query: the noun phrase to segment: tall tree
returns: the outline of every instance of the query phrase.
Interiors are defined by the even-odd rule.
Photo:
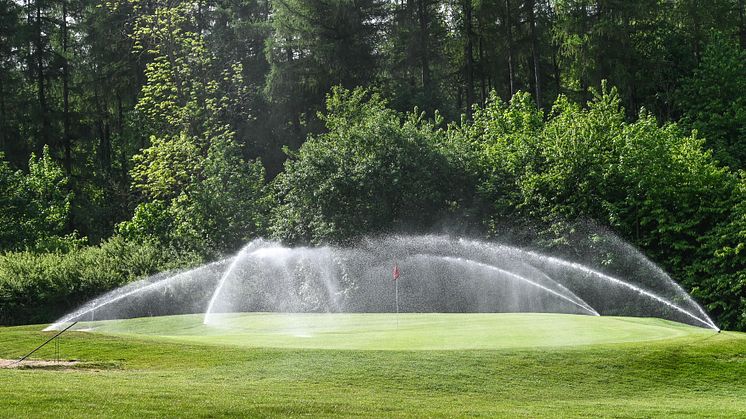
[[[68,0],[62,0],[62,14],[61,18],[62,40],[62,63],[63,95],[63,133],[64,155],[64,166],[68,176],[72,173],[72,142],[70,130],[69,82],[70,75],[69,72],[69,59],[68,55],[69,51],[68,46],[69,42],[68,23]]]
[[[683,114],[682,122],[690,128],[698,130],[707,142],[707,146],[720,161],[737,169],[746,168],[746,50],[742,49],[736,40],[727,38],[721,34],[714,36],[704,49],[701,60],[691,76],[683,81],[679,94],[678,107]]]
[[[266,84],[266,91],[272,103],[273,113],[279,126],[289,125],[292,141],[288,146],[298,146],[307,132],[320,129],[315,113],[322,108],[325,95],[335,85],[353,87],[370,83],[378,67],[378,57],[376,47],[384,14],[383,3],[379,0],[278,0],[274,5],[272,20],[273,34],[269,41],[268,55],[271,68]]]
[[[537,31],[536,14],[536,5],[535,0],[527,0],[525,3],[525,9],[528,17],[528,21],[531,43],[531,54],[533,77],[534,94],[537,105],[541,106],[541,67],[539,57],[540,54]]]
[[[462,0],[463,12],[464,49],[465,63],[464,67],[465,79],[465,84],[466,114],[469,119],[472,115],[472,108],[474,104],[474,85],[473,34],[473,9],[472,0]]]
[[[516,92],[515,69],[514,56],[513,33],[512,24],[513,26],[512,9],[510,0],[504,0],[505,13],[504,23],[507,45],[508,67],[509,86],[510,96],[512,97]]]
[[[33,48],[34,65],[38,103],[39,133],[39,139],[42,144],[48,144],[51,138],[50,125],[50,113],[48,108],[47,99],[45,65],[46,59],[45,54],[48,42],[47,38],[48,30],[44,22],[49,20],[47,14],[47,6],[45,0],[34,0],[33,6],[34,10],[34,29]],[[29,7],[33,4],[29,2]]]

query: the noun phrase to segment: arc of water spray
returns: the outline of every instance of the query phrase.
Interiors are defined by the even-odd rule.
[[[687,316],[708,327],[719,331],[719,328],[709,319],[705,320],[693,314],[687,310],[675,304],[670,302],[659,296],[651,292],[618,279],[589,268],[583,265],[547,256],[536,254],[532,252],[527,252],[534,255],[548,259],[554,262],[559,263],[598,277],[612,283],[626,287],[637,293],[659,302]]]
[[[490,245],[483,243],[482,245],[491,247],[495,250],[504,249],[514,252],[518,252],[535,258],[536,259],[547,261],[575,269],[597,277],[609,282],[625,287],[639,294],[659,302],[712,329],[717,331],[721,330],[707,317],[703,319],[693,314],[689,311],[651,292],[618,279],[587,267],[581,264],[525,250],[510,246],[502,245]],[[471,242],[463,239],[459,240],[463,242]]]
[[[166,278],[132,290],[112,298],[106,300],[107,294],[92,301],[89,306],[87,305],[80,309],[60,319],[43,330],[46,331],[56,330],[60,325],[81,317],[100,308],[141,292],[157,288],[177,279],[197,271],[206,269],[220,263],[224,263],[224,260],[219,260],[197,268],[175,274]],[[104,301],[97,303],[95,302],[104,299]]]
[[[595,316],[600,316],[600,314],[589,304],[570,290],[561,284],[533,265],[524,264],[523,265],[535,271],[544,277],[548,281],[555,285],[561,290],[567,293],[568,297],[575,301],[575,305],[578,305]],[[486,265],[498,269],[502,269],[490,264],[469,259],[463,258],[456,258],[461,259],[465,262],[469,262],[482,265]],[[447,256],[444,256],[428,254],[430,256],[448,258]],[[529,280],[521,275],[521,277],[528,281]],[[510,273],[515,274],[515,271]]]
[[[453,263],[472,265],[491,270],[503,274],[538,288],[564,300],[586,311],[595,316],[600,316],[597,312],[591,308],[590,309],[581,303],[575,301],[569,297],[529,279],[517,274],[494,266],[479,262],[463,258],[445,256],[425,255],[426,256],[434,257],[440,259]]]
[[[542,276],[548,281],[554,284],[556,287],[565,292],[571,297],[583,305],[589,310],[593,312],[597,316],[601,315],[588,303],[566,287],[557,281],[552,278],[544,272],[535,266],[523,263],[523,265],[528,267]]]
[[[607,281],[627,288],[639,294],[654,300],[687,316],[711,329],[719,331],[719,329],[706,314],[704,319],[695,315],[689,311],[651,292],[595,270],[578,263],[572,262],[511,246],[501,244],[497,245],[477,242],[461,238],[459,242],[472,246],[472,247],[489,248],[495,251],[507,251],[529,256],[539,260],[546,261],[579,270]],[[687,298],[702,312],[704,311],[687,295]]]
[[[232,272],[246,248],[245,248],[240,251],[234,256],[233,260],[226,271],[222,275],[220,280],[212,295],[207,307],[203,320],[203,324],[208,324],[211,319],[212,310],[215,303],[220,292],[224,286],[225,282],[228,277]]]

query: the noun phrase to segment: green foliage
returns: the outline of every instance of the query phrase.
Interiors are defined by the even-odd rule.
[[[477,179],[476,191],[480,201],[485,203],[483,221],[490,229],[490,233],[495,233],[496,226],[506,220],[514,222],[522,200],[521,193],[517,180],[525,170],[529,170],[538,163],[537,156],[541,152],[538,134],[543,127],[544,113],[535,106],[530,95],[519,91],[507,105],[494,94],[486,105],[475,110],[472,121],[464,121],[459,125],[451,125],[448,130],[449,146],[454,147],[461,144],[464,150],[460,153],[473,178]]]
[[[729,327],[743,328],[743,181],[716,162],[741,170],[746,160],[746,34],[744,1],[517,0],[493,2],[342,0],[110,0],[105,2],[28,0],[0,3],[0,240],[0,251],[66,252],[111,236],[117,228],[131,242],[154,242],[211,256],[235,250],[246,240],[268,232],[268,213],[272,207],[272,234],[292,242],[347,241],[366,233],[429,228],[443,218],[484,227],[477,232],[497,237],[518,224],[539,224],[540,235],[552,244],[570,244],[575,220],[593,220],[629,239],[672,272]],[[315,117],[334,84],[350,89],[362,86],[382,93],[369,98],[363,93],[338,91],[328,99],[326,116]],[[264,181],[281,171],[284,150],[295,150],[275,184],[274,198]],[[601,81],[608,80],[619,89],[609,92]],[[451,127],[443,130],[440,111]]]
[[[22,173],[14,171],[0,153],[0,243],[4,249],[11,248],[15,246],[22,246],[25,237],[25,233],[23,229],[23,223],[19,221],[25,217],[25,210],[28,200],[25,192],[22,186],[24,178]]]
[[[482,217],[491,234],[500,234],[505,222],[534,220],[541,226],[539,235],[553,245],[572,246],[575,239],[572,224],[578,220],[593,220],[611,228],[633,243],[691,289],[715,312],[721,313],[722,326],[744,328],[743,315],[746,305],[743,295],[743,204],[744,198],[738,178],[729,169],[718,166],[710,151],[703,151],[704,141],[693,135],[685,135],[676,124],[659,125],[654,117],[643,111],[635,122],[627,122],[617,91],[603,88],[584,108],[562,97],[558,99],[545,120],[528,95],[518,93],[508,105],[494,98],[485,108],[475,112],[473,121],[451,129],[449,135],[453,140],[478,147],[476,163],[481,181],[477,191],[492,206]]]
[[[201,159],[199,147],[194,138],[190,137],[184,132],[171,137],[160,138],[154,136],[150,137],[151,145],[133,158],[135,164],[131,171],[133,186],[141,192],[147,199],[172,199],[177,196],[192,183],[198,180],[196,176],[201,170]]]
[[[29,173],[14,172],[0,155],[0,191],[3,195],[0,199],[0,224],[2,228],[0,234],[0,250],[9,250],[28,249],[38,251],[68,250],[84,243],[74,235],[65,233],[70,214],[72,195],[68,187],[68,178],[63,172],[60,166],[53,161],[50,155],[49,148],[45,146],[39,159],[32,153],[29,163]]]
[[[720,34],[715,34],[705,50],[700,62],[691,75],[682,83],[678,105],[683,113],[682,121],[686,126],[697,130],[707,140],[707,144],[718,160],[737,169],[746,167],[746,51],[734,41]]]
[[[248,163],[243,160],[237,147],[230,139],[212,140],[205,156],[190,153],[185,160],[179,160],[176,154],[163,153],[159,146],[169,147],[175,143],[157,142],[144,152],[142,163],[133,168],[136,179],[148,180],[138,185],[149,199],[138,206],[132,219],[120,224],[119,231],[126,237],[133,240],[153,239],[182,248],[210,254],[235,251],[245,242],[259,235],[264,231],[268,200],[264,169],[260,162]]]
[[[341,85],[347,88],[368,85],[372,80],[378,67],[376,47],[385,10],[383,3],[379,0],[285,0],[272,2],[272,33],[265,44],[265,51],[270,68],[266,78],[265,93],[272,103],[272,109],[268,117],[275,120],[276,129],[283,130],[283,144],[300,145],[308,131],[317,129],[319,124],[314,115],[323,108],[324,97],[334,85]]]
[[[738,330],[746,330],[746,176],[742,171],[739,183],[732,199],[733,207],[729,219],[718,225],[703,238],[703,245],[696,261],[688,267],[688,275],[685,285],[692,289],[692,294],[702,300],[712,315],[717,318],[723,328]]]
[[[196,255],[175,250],[156,243],[134,243],[115,237],[97,247],[87,247],[64,253],[41,253],[25,251],[0,255],[0,324],[42,323],[51,321],[89,299],[138,278],[165,270],[194,265],[202,260]]]
[[[327,100],[327,114],[320,116],[329,132],[309,139],[297,153],[291,154],[283,172],[275,180],[278,202],[272,213],[272,232],[277,237],[290,242],[342,242],[368,234],[382,233],[397,228],[424,228],[445,215],[455,197],[456,183],[443,183],[441,179],[450,179],[451,170],[448,159],[438,151],[437,143],[440,132],[414,112],[405,118],[385,106],[385,102],[376,94],[370,95],[362,88],[352,91],[336,88]]]
[[[131,240],[136,240],[144,238],[158,239],[159,238],[166,238],[171,230],[173,221],[169,215],[168,206],[162,201],[154,200],[149,202],[144,202],[137,206],[131,219],[121,223],[118,226],[118,231],[122,236]]]
[[[230,123],[241,110],[240,101],[245,93],[239,63],[224,67],[206,48],[204,39],[197,29],[200,23],[199,4],[189,1],[159,4],[152,13],[141,15],[135,24],[134,37],[137,49],[152,55],[153,59],[145,68],[146,83],[136,108],[143,116],[151,133],[150,145],[135,156],[132,171],[133,187],[141,193],[143,200],[136,209],[133,219],[120,224],[119,231],[131,240],[154,239],[164,243],[208,254],[234,251],[244,242],[262,232],[266,201],[263,167],[260,162],[245,162]]]
[[[268,192],[265,182],[265,173],[261,162],[248,163],[243,160],[235,144],[231,142],[214,142],[208,150],[203,169],[204,180],[194,184],[184,194],[172,202],[171,212],[174,220],[174,236],[188,247],[197,248],[202,247],[218,253],[235,251],[252,238],[258,237],[265,231],[269,200]]]

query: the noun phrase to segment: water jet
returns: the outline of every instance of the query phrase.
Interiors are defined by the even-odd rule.
[[[628,276],[604,271],[598,267],[505,244],[436,235],[405,236],[396,235],[365,239],[355,246],[288,247],[276,242],[260,239],[251,242],[231,257],[186,271],[161,274],[123,287],[90,301],[49,326],[47,330],[58,330],[71,321],[117,319],[178,314],[202,314],[206,327],[231,327],[225,316],[232,313],[268,312],[295,313],[385,313],[394,311],[394,287],[390,276],[394,259],[402,272],[400,287],[401,311],[412,313],[472,313],[535,312],[607,316],[653,317],[719,330],[702,308],[664,272],[639,254],[641,269]]]

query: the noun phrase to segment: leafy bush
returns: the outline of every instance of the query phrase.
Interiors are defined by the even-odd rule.
[[[320,116],[328,131],[305,142],[297,153],[291,153],[284,170],[276,179],[274,184],[279,202],[273,210],[271,230],[275,236],[289,242],[344,242],[368,234],[378,234],[393,230],[419,229],[427,228],[458,205],[462,177],[439,147],[443,132],[414,112],[405,117],[388,108],[381,98],[362,89],[350,91],[338,87],[327,99],[327,114]]]
[[[726,167],[720,167],[697,134],[687,135],[675,124],[659,125],[656,119],[643,110],[635,122],[627,122],[616,90],[603,87],[584,108],[560,96],[547,116],[532,104],[529,94],[518,93],[508,105],[495,98],[474,114],[474,120],[448,131],[452,141],[470,144],[478,148],[476,165],[482,182],[477,190],[484,202],[494,203],[483,218],[490,234],[500,234],[496,227],[505,220],[531,220],[541,227],[538,235],[550,246],[573,246],[573,224],[577,220],[593,220],[613,230],[642,250],[684,284],[712,310],[724,326],[746,328],[744,286],[744,192],[737,176]]]
[[[237,145],[229,138],[213,138],[204,156],[190,155],[191,163],[185,166],[166,150],[158,150],[162,147],[188,148],[191,140],[187,137],[182,136],[166,141],[155,141],[151,147],[145,150],[133,171],[142,182],[135,185],[146,195],[146,200],[138,205],[132,219],[119,224],[119,233],[131,240],[155,240],[167,245],[211,256],[234,251],[247,241],[260,235],[265,229],[269,200],[268,192],[265,182],[265,172],[261,162],[246,162],[241,156]]]
[[[13,171],[0,153],[0,251],[28,249],[38,251],[66,251],[83,244],[84,240],[77,238],[76,234],[65,234],[70,215],[72,194],[68,189],[68,179],[61,168],[51,157],[49,149],[46,145],[40,157],[32,153],[29,162],[29,172]]]
[[[741,172],[740,183],[733,199],[734,204],[728,220],[717,226],[702,239],[702,244],[698,257],[687,269],[685,284],[691,290],[693,295],[703,301],[709,311],[718,321],[723,328],[735,330],[746,330],[746,172]]]
[[[196,255],[177,251],[149,243],[134,243],[115,237],[96,247],[87,247],[65,253],[37,253],[26,251],[0,255],[0,325],[50,322],[82,303],[98,295],[136,279],[165,270],[194,265],[201,261]]]

